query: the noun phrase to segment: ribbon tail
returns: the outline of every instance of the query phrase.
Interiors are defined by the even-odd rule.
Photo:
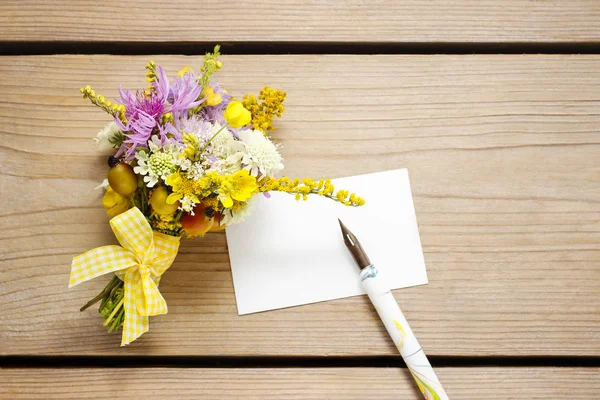
[[[123,305],[125,310],[125,314],[123,327],[121,347],[122,346],[128,345],[149,330],[149,320],[148,316],[142,316],[137,312],[136,301],[136,283],[133,278],[136,271],[132,271],[134,267],[125,274],[124,287],[125,292]]]
[[[163,234],[158,232],[153,232],[154,236],[154,254],[151,263],[156,277],[160,277],[172,264],[177,256],[180,243],[180,238]]]
[[[154,316],[168,313],[168,310],[166,302],[159,290],[155,281],[148,276],[144,276],[136,285],[136,300],[138,313],[143,316]]]
[[[96,248],[82,254],[73,258],[69,283],[69,288],[104,274],[122,269],[128,268],[136,263],[131,252],[116,245],[109,245]]]

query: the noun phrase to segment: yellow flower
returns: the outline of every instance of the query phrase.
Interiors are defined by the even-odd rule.
[[[316,195],[323,196],[347,206],[357,207],[365,204],[365,200],[353,193],[350,193],[346,190],[339,190],[334,195],[335,187],[327,180],[320,179],[318,182],[310,178],[290,180],[288,177],[277,178],[266,176],[260,178],[257,184],[259,192],[266,192],[275,191],[287,193],[295,195],[295,200],[307,200],[309,195]]]
[[[81,88],[80,91],[82,94],[84,99],[89,99],[91,103],[101,108],[106,112],[115,117],[119,117],[123,123],[127,123],[125,116],[125,106],[118,104],[114,104],[109,101],[102,95],[96,95],[96,93],[89,84],[85,88]]]
[[[185,67],[179,71],[178,72],[177,77],[181,78],[182,77],[188,72],[194,71],[192,70],[194,69],[189,66],[187,66]]]
[[[151,84],[155,82],[157,77],[156,74],[156,66],[154,62],[155,61],[150,60],[146,66],[147,67],[145,67],[148,72],[146,73],[147,81],[150,85]],[[148,87],[150,88],[153,86],[151,85]]]
[[[109,185],[104,195],[102,201],[103,206],[106,210],[106,214],[111,217],[114,217],[130,209],[131,207],[131,202],[127,197],[123,196],[112,190],[112,189]]]
[[[168,123],[166,122],[174,123],[174,118],[172,113],[170,112],[169,112],[163,115],[163,123]]]
[[[151,221],[151,225],[154,230],[158,230],[164,233],[168,233],[164,231],[174,232],[178,231],[181,227],[181,221],[175,221],[175,214],[165,215],[155,214]]]
[[[243,201],[248,200],[253,194],[257,188],[256,178],[249,174],[248,170],[241,170],[233,174],[225,177],[224,177],[218,190],[219,195],[219,199],[225,208],[232,208],[234,204],[232,200]]]
[[[195,134],[189,133],[183,133],[183,144],[187,145],[184,151],[180,154],[179,158],[186,158],[192,161],[198,161],[201,155],[199,151],[200,149],[200,145],[199,138]]]
[[[268,87],[264,87],[260,92],[258,99],[253,95],[251,94],[244,96],[242,102],[245,108],[251,112],[252,118],[252,124],[254,128],[265,133],[274,129],[273,124],[273,117],[281,117],[281,116],[285,110],[283,103],[286,96],[285,92]],[[262,100],[259,104],[258,100]]]
[[[227,107],[224,113],[224,118],[229,124],[232,128],[238,128],[246,125],[250,122],[251,118],[251,113],[244,107],[240,101],[232,101]]]
[[[166,181],[166,184],[172,187],[173,192],[166,199],[166,203],[170,205],[174,204],[178,201],[185,197],[189,198],[195,203],[199,203],[200,201],[196,195],[196,182],[192,180],[187,179],[187,177],[182,176],[180,172],[177,172],[170,175],[169,176]]]
[[[221,94],[217,93],[215,95],[214,89],[210,87],[207,87],[204,91],[203,93],[205,97],[206,96],[205,104],[209,106],[215,106],[221,103],[222,102],[222,98]]]

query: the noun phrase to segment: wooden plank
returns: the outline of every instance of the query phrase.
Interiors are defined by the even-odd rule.
[[[407,370],[394,368],[270,369],[112,369],[0,369],[0,397],[14,399],[59,398],[63,399],[112,398],[196,398],[221,399],[376,399],[421,398],[417,388]],[[439,368],[437,372],[450,398],[455,399],[596,399],[600,386],[600,368]]]
[[[430,284],[395,292],[426,352],[438,355],[600,355],[600,299],[597,294],[600,281],[600,113],[600,56],[226,56],[220,79],[234,95],[255,92],[267,83],[288,91],[287,111],[275,134],[281,140],[288,174],[298,176],[344,176],[404,167],[409,169]],[[151,331],[126,349],[119,348],[119,334],[106,335],[96,311],[77,312],[78,308],[103,288],[108,276],[67,290],[71,257],[94,247],[114,242],[95,187],[105,176],[107,166],[90,139],[109,119],[79,97],[78,88],[88,83],[111,98],[120,82],[126,88],[144,87],[143,57],[88,56],[1,57],[0,61],[0,241],[0,354],[76,354],[351,355],[397,353],[365,296],[241,317],[237,315],[224,234],[211,234],[201,240],[185,241],[176,262],[164,276],[160,288],[169,305],[169,314],[151,319]],[[198,64],[199,58],[172,56],[156,58],[172,73],[185,64]]]
[[[254,41],[365,42],[405,42],[428,43],[453,42],[463,43],[514,42],[598,42],[600,38],[600,4],[595,0],[574,0],[566,2],[527,0],[462,0],[454,1],[436,0],[424,2],[384,0],[366,2],[359,0],[318,1],[300,2],[289,1],[267,2],[251,2],[236,0],[225,2],[216,0],[179,2],[177,7],[157,0],[124,2],[111,0],[100,3],[90,0],[27,1],[5,0],[0,5],[0,38],[4,41],[37,41],[198,42]]]

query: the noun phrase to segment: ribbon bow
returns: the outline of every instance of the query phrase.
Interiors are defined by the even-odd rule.
[[[138,208],[133,208],[109,220],[111,227],[121,246],[115,245],[104,246],[96,248],[73,258],[69,288],[98,276],[114,271],[119,278],[124,281],[124,300],[123,305],[125,313],[121,346],[127,345],[149,330],[149,321],[148,317],[167,313],[167,305],[158,288],[161,275],[171,266],[177,254],[180,242],[178,237],[171,236],[153,231],[145,217]]]

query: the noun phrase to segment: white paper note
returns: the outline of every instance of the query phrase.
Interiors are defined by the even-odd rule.
[[[293,194],[273,193],[271,197],[257,196],[252,214],[243,223],[227,227],[226,231],[238,311],[240,315],[365,294],[360,285],[358,267],[344,244],[338,218],[357,236],[372,262],[393,289],[426,284],[427,278],[407,170],[402,169],[338,179],[331,181],[339,188],[353,192],[366,199],[366,205],[357,208],[347,207],[319,196],[311,196],[308,201],[295,201]]]

